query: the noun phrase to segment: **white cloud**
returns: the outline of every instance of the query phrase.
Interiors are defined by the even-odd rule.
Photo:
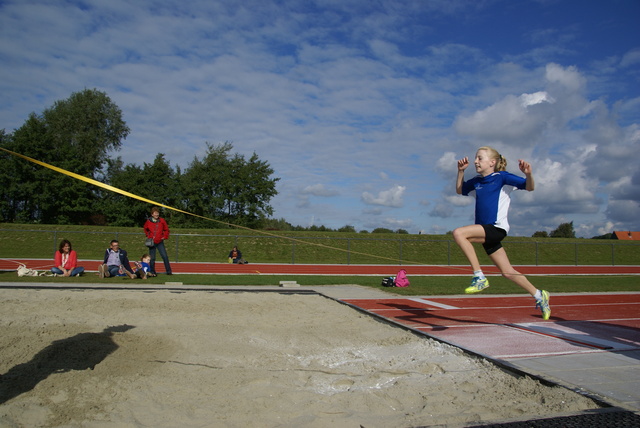
[[[640,204],[638,201],[626,200],[611,200],[607,207],[606,213],[611,220],[621,225],[628,224],[636,226],[632,228],[621,228],[637,231],[640,224]]]
[[[362,198],[363,202],[370,205],[379,205],[389,207],[403,207],[403,196],[407,187],[396,185],[390,189],[381,191],[376,196],[368,192],[362,192]]]
[[[532,94],[523,94],[519,97],[522,107],[526,108],[527,107],[533,105],[540,104],[546,102],[551,104],[556,101],[551,97],[544,91],[540,91]]]
[[[600,103],[585,137],[595,148],[585,160],[585,164],[589,167],[590,173],[605,183],[615,181],[622,177],[631,175],[638,170],[635,159],[640,145],[640,132],[637,123],[625,128],[617,124],[614,116]]]
[[[561,163],[547,159],[542,161],[538,161],[533,164],[534,178],[537,188],[532,192],[517,192],[518,201],[515,206],[528,206],[535,209],[531,211],[535,216],[547,213],[594,213],[598,211],[596,191],[597,191],[597,182],[590,177],[585,170],[583,165],[578,161],[571,163]]]
[[[380,218],[373,222],[365,224],[365,227],[372,230],[380,227],[389,229],[393,231],[400,229],[406,230],[414,227],[413,221],[410,219],[399,219],[391,217],[384,218]]]
[[[457,163],[458,159],[455,153],[447,151],[448,152],[443,153],[441,157],[437,160],[436,165],[436,170],[441,173],[441,175],[445,177],[449,177],[454,176],[457,172]]]
[[[547,90],[521,94],[516,96],[510,93],[491,105],[468,115],[460,115],[454,124],[456,131],[465,136],[470,136],[499,144],[506,144],[521,147],[539,143],[542,137],[551,129],[561,129],[566,126],[568,121],[585,115],[589,113],[589,105],[583,96],[585,81],[584,77],[573,67],[564,68],[556,64],[548,64],[545,69],[544,79],[539,84],[546,86]]]
[[[383,222],[384,226],[392,230],[403,229],[407,229],[412,227],[413,223],[411,219],[386,218]]]
[[[450,205],[458,207],[462,207],[471,205],[475,203],[475,198],[467,196],[453,194],[444,198]]]
[[[616,230],[615,225],[612,221],[608,221],[606,222],[593,230],[595,230],[595,234],[590,230],[585,233],[580,233],[579,236],[601,236]]]
[[[303,194],[316,196],[323,197],[329,197],[338,195],[339,193],[336,189],[327,189],[324,184],[318,183],[318,184],[307,186],[300,192]]]
[[[640,49],[634,49],[630,51],[626,53],[625,53],[620,62],[620,66],[623,67],[628,67],[636,65],[636,64],[640,63]]]
[[[452,216],[454,212],[454,211],[451,205],[440,203],[433,207],[433,209],[429,212],[429,216],[433,217],[442,218],[448,218]]]
[[[578,92],[582,90],[586,84],[586,80],[582,74],[573,66],[563,67],[557,64],[551,63],[546,66],[545,74],[547,81],[553,84],[557,84],[562,87],[571,92]]]
[[[550,97],[544,92],[544,98],[540,96],[541,92],[533,94],[524,94],[520,96],[509,95],[492,105],[469,116],[458,117],[455,124],[456,130],[462,135],[469,135],[487,141],[512,142],[529,145],[538,140],[545,130],[547,120],[551,115],[548,109],[541,112],[539,110],[533,111],[528,107],[539,107],[544,108],[542,104],[549,104]]]

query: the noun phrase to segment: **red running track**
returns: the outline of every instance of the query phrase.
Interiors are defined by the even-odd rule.
[[[173,273],[218,274],[268,274],[291,275],[357,275],[390,276],[394,275],[401,269],[406,269],[408,276],[439,276],[472,275],[471,269],[467,266],[415,265],[402,266],[396,265],[318,265],[296,264],[251,264],[242,265],[223,263],[213,263],[171,262]],[[640,275],[640,266],[626,266],[516,266],[517,270],[527,275]],[[31,269],[40,270],[49,270],[53,265],[53,261],[45,259],[0,259],[0,271],[15,271],[21,262]],[[90,272],[97,272],[98,265],[102,262],[95,260],[80,260],[79,264]],[[164,273],[164,267],[161,259],[156,262],[157,273]],[[486,274],[497,274],[497,269],[492,266],[488,266],[484,269]]]
[[[564,294],[551,296],[551,320],[544,321],[531,296],[488,296],[477,295],[469,297],[453,296],[393,298],[387,299],[347,299],[343,302],[390,321],[429,335],[446,342],[494,359],[507,359],[595,352],[640,350],[640,293],[593,294]]]

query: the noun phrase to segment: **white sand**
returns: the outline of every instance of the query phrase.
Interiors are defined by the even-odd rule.
[[[546,416],[597,407],[591,400],[560,387],[547,387],[532,379],[514,377],[481,360],[472,358],[453,348],[383,323],[322,296],[271,293],[190,291],[184,292],[21,290],[0,290],[0,352],[0,426],[17,427],[49,426],[82,427],[399,427],[434,425],[460,426],[466,424],[509,419]]]

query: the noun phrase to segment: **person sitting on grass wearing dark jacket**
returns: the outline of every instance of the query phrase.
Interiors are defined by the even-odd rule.
[[[120,248],[118,240],[111,240],[110,247],[105,252],[103,264],[100,265],[98,269],[98,274],[100,278],[120,276],[128,276],[132,279],[136,278],[125,250]]]

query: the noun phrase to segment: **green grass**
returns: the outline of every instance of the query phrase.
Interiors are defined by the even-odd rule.
[[[281,280],[295,281],[302,286],[324,286],[354,284],[380,289],[394,294],[410,296],[423,295],[451,295],[462,294],[469,281],[468,277],[428,276],[410,276],[411,285],[406,288],[385,288],[380,285],[382,278],[367,276],[344,276],[248,275],[209,275],[175,274],[170,277],[163,275],[143,281],[124,278],[99,279],[94,273],[87,273],[81,277],[68,278],[56,277],[18,277],[15,272],[0,272],[0,282],[53,283],[71,286],[82,283],[94,283],[106,286],[116,286],[124,284],[135,284],[141,286],[163,285],[166,281],[181,282],[186,285],[225,286],[266,286],[277,287]],[[528,277],[533,284],[552,293],[579,292],[611,292],[640,291],[640,276],[534,276]],[[491,286],[481,294],[526,294],[523,290],[504,278],[490,276]]]
[[[228,229],[184,229],[172,228],[172,237],[166,244],[171,261],[194,262],[226,262],[227,253],[233,245],[239,245],[245,258],[255,263],[338,264],[407,264],[417,263],[431,265],[466,265],[467,261],[448,235],[369,234],[328,232],[268,232],[282,237],[265,235],[255,231]],[[0,224],[0,258],[31,258],[52,259],[59,242],[63,238],[70,239],[81,260],[100,260],[110,240],[116,238],[129,253],[132,260],[147,251],[141,228],[78,226]],[[568,239],[542,239],[507,237],[504,245],[514,265],[637,265],[640,258],[640,247],[639,243],[604,240]],[[174,274],[169,280],[191,285],[228,286],[238,285],[277,286],[280,280],[294,280],[303,285],[311,286],[322,285],[355,284],[382,289],[401,295],[444,295],[461,294],[469,281],[467,277],[410,277],[410,288],[385,288],[380,286],[381,277],[359,276],[221,275]],[[554,293],[563,292],[640,291],[640,276],[530,276],[530,280],[536,286]],[[0,272],[0,282],[50,282],[74,284],[87,282],[115,285],[126,279],[117,278],[102,280],[90,272],[79,278],[40,277],[18,278],[15,272]],[[490,277],[491,287],[482,294],[503,294],[524,293],[520,288],[502,277]],[[149,285],[163,284],[170,278],[163,275],[144,282]],[[492,264],[480,246],[478,252],[482,264]]]
[[[166,243],[171,261],[210,262],[225,262],[231,246],[238,245],[248,261],[256,263],[338,264],[392,264],[467,265],[467,260],[449,235],[434,235],[368,234],[329,232],[267,232],[271,235],[253,231],[230,229],[185,229],[171,228],[172,236]],[[111,239],[117,239],[135,260],[146,250],[142,228],[43,225],[0,224],[0,258],[51,258],[62,238],[70,239],[80,259],[99,260]],[[540,239],[516,237],[506,237],[504,244],[512,263],[518,265],[637,265],[640,258],[640,243],[608,240],[566,239],[552,238]],[[481,264],[492,264],[479,245],[477,251]]]

